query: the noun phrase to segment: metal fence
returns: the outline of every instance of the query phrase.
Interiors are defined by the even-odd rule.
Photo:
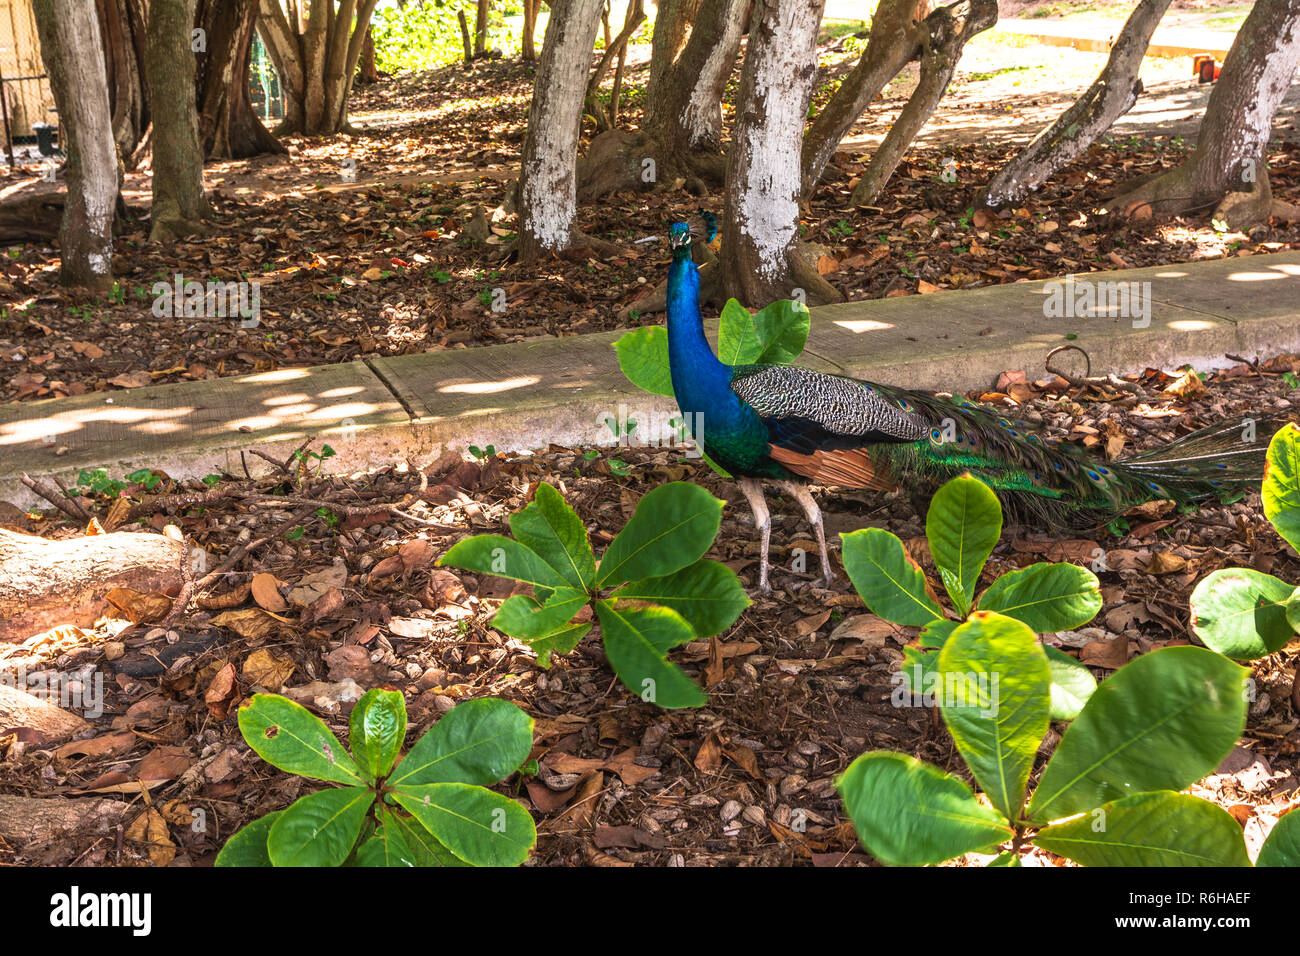
[[[8,163],[13,166],[15,144],[36,143],[36,124],[53,122],[54,101],[41,58],[39,41],[31,0],[0,0],[0,111],[3,115],[3,128]]]

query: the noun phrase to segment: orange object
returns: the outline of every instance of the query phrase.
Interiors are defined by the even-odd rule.
[[[1200,77],[1199,76],[1201,72],[1201,64],[1205,61],[1213,62],[1214,59],[1212,55],[1206,54],[1198,54],[1193,57],[1193,75]]]
[[[1198,82],[1202,84],[1207,83],[1211,83],[1218,79],[1222,68],[1216,64],[1213,57],[1208,56],[1200,62],[1198,76]]]

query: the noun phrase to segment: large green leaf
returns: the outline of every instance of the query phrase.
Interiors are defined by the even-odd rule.
[[[495,698],[481,698],[460,703],[441,718],[411,749],[389,779],[390,786],[448,782],[459,782],[481,785],[497,782],[517,770],[527,759],[532,747],[533,719],[512,703]]]
[[[668,607],[680,614],[691,626],[697,637],[710,637],[726,630],[751,602],[733,571],[722,563],[709,559],[702,559],[671,574],[627,583],[611,596],[615,599],[640,600]]]
[[[517,866],[525,861],[536,842],[536,829],[530,814],[517,802],[481,787],[462,783],[432,783],[419,785],[404,784],[393,792],[394,799],[409,812],[442,844],[463,861],[476,866]]]
[[[566,654],[571,651],[592,626],[586,623],[572,624],[571,619],[591,600],[587,592],[568,587],[555,589],[543,604],[526,595],[515,595],[505,600],[491,622],[492,626],[506,634],[528,644],[537,653],[540,666],[549,667],[552,653]]]
[[[1293,810],[1279,819],[1274,826],[1259,853],[1256,865],[1262,867],[1285,867],[1296,868],[1300,867],[1300,810]]]
[[[611,667],[626,687],[644,700],[664,708],[698,707],[707,702],[707,694],[676,665],[665,658],[668,650],[695,637],[690,625],[680,614],[667,607],[632,608],[618,606],[613,601],[597,602],[597,614],[601,624],[604,649]]]
[[[1001,535],[1002,511],[996,496],[989,487],[968,473],[946,482],[932,498],[926,518],[926,531],[932,557],[947,591],[961,618],[969,612],[979,574]]]
[[[401,748],[406,730],[406,710],[404,698],[400,692],[371,689],[365,693],[355,705],[350,716],[350,745],[355,758],[372,780],[384,777],[392,767]]]
[[[907,626],[921,626],[943,617],[943,612],[926,593],[924,576],[921,571],[909,562],[901,541],[891,533],[877,528],[868,528],[841,535],[843,562],[848,576],[867,607],[878,616],[895,623]]]
[[[804,302],[789,300],[776,300],[752,316],[752,322],[763,350],[751,361],[755,364],[792,364],[800,355],[804,349],[810,329],[811,312]]]
[[[1012,832],[996,811],[979,803],[966,783],[906,754],[877,750],[857,757],[835,783],[862,844],[875,858],[887,864],[914,866],[936,864],[972,851],[986,850],[1012,837]]]
[[[516,580],[550,589],[566,586],[566,580],[541,557],[525,545],[513,539],[494,534],[485,534],[464,538],[438,559],[437,564],[457,567]]]
[[[214,862],[215,867],[272,867],[272,863],[267,848],[267,842],[271,828],[283,811],[273,811],[243,827],[229,838]]]
[[[269,831],[267,846],[269,856],[275,866],[337,867],[343,864],[353,851],[375,796],[371,789],[358,787],[343,787],[324,790],[302,797],[281,813]]]
[[[667,331],[663,326],[647,326],[627,332],[614,343],[621,370],[632,384],[654,394],[672,397],[674,393],[672,386]]]
[[[1287,621],[1290,626],[1295,632],[1300,633],[1300,587],[1297,587],[1292,593],[1286,604],[1285,612]]]
[[[284,771],[317,779],[355,786],[368,783],[364,773],[325,724],[301,705],[279,695],[257,694],[238,711],[238,723],[244,739],[255,752],[270,764]]]
[[[537,554],[574,588],[589,592],[595,585],[595,559],[582,521],[553,486],[542,481],[535,491],[534,500],[523,509],[510,517],[510,526],[515,539]]]
[[[415,856],[416,865],[422,867],[464,867],[468,864],[456,856],[432,834],[416,819],[408,815],[390,811],[385,808],[380,818],[384,825],[400,833],[406,845]]]
[[[1028,567],[1002,575],[981,594],[978,605],[981,610],[994,611],[1021,621],[1038,633],[1048,633],[1076,628],[1090,621],[1102,607],[1098,578],[1088,569],[1069,563],[1038,563]]]
[[[1065,822],[1039,830],[1034,840],[1035,845],[1088,866],[1163,867],[1241,867],[1250,865],[1239,824],[1225,810],[1204,800],[1170,790],[1140,793],[1111,802]]]
[[[380,807],[378,812],[379,826],[374,835],[357,850],[356,859],[357,865],[369,867],[415,867],[466,866],[465,862],[456,857],[413,818],[394,812],[389,807]]]
[[[1074,720],[1097,688],[1096,679],[1088,668],[1072,657],[1055,647],[1044,645],[1051,674],[1051,719],[1056,720]]]
[[[601,561],[598,574],[598,586],[609,587],[627,581],[670,574],[700,559],[711,545],[718,532],[723,502],[715,498],[700,486],[686,482],[671,482],[653,489],[640,500],[632,517],[610,544]]]
[[[1296,635],[1287,617],[1287,606],[1295,587],[1268,574],[1245,568],[1226,568],[1215,571],[1199,582],[1190,598],[1191,628],[1206,646],[1228,657],[1240,660],[1249,660],[1268,655],[1282,648]]]
[[[752,316],[736,299],[730,299],[723,308],[720,319],[718,352],[720,360],[729,365],[764,364],[791,364],[803,350],[810,327],[810,312],[804,304],[786,300],[775,301]]]
[[[956,629],[938,654],[938,672],[943,681],[941,713],[962,756],[995,808],[1009,820],[1018,819],[1033,761],[1050,723],[1050,670],[1044,653],[1033,632],[1021,622],[980,610],[966,623]]]
[[[1162,648],[1132,660],[1099,686],[1066,733],[1043,774],[1028,808],[1029,818],[1047,823],[1135,793],[1158,790],[1180,790],[1212,771],[1233,748],[1245,724],[1248,670],[1211,651],[1191,645]]]
[[[1300,551],[1300,427],[1293,423],[1288,423],[1273,436],[1268,449],[1266,470],[1261,492],[1265,514],[1279,533],[1296,551]]]

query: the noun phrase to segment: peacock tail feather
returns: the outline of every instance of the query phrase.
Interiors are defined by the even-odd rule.
[[[1183,506],[1221,497],[1261,482],[1269,439],[1286,417],[1278,414],[1244,416],[1204,428],[1167,445],[1114,462],[1100,463],[1079,446],[1045,441],[991,409],[968,401],[787,367],[752,366],[735,369],[732,388],[765,419],[772,441],[768,454],[796,474],[821,483],[887,489],[925,490],[964,472],[977,476],[998,494],[1006,508],[1018,518],[1075,526],[1093,524],[1147,501],[1169,499]]]

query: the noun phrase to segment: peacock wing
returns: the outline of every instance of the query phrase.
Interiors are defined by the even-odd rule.
[[[769,430],[769,456],[793,472],[822,484],[883,489],[895,487],[895,478],[869,450],[872,445],[916,442],[927,435],[931,427],[927,418],[918,413],[904,397],[891,393],[888,397],[872,384],[792,366],[740,366],[735,369],[731,384],[733,392],[755,410]]]

